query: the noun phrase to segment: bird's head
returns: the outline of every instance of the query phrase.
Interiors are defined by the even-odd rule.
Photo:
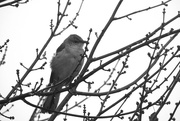
[[[82,48],[85,42],[86,43],[88,42],[86,41],[85,41],[79,36],[75,34],[71,34],[67,39],[66,38],[64,42],[66,47],[67,46]]]

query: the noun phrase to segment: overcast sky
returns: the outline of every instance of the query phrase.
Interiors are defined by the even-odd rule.
[[[11,89],[16,83],[17,76],[16,75],[16,70],[20,68],[20,76],[22,76],[26,70],[20,65],[21,61],[25,66],[29,67],[32,62],[36,56],[36,48],[41,49],[43,45],[49,37],[50,33],[50,20],[53,19],[54,24],[56,21],[57,1],[47,0],[31,0],[26,4],[21,5],[17,8],[11,6],[0,8],[0,46],[8,39],[11,41],[8,44],[8,49],[6,59],[6,64],[0,67],[0,93],[5,97]],[[47,60],[46,60],[48,64],[45,66],[45,70],[40,70],[32,73],[26,78],[25,83],[30,82],[33,84],[38,81],[39,81],[42,76],[44,79],[44,86],[48,83],[51,69],[50,71],[49,63],[51,59],[57,48],[68,35],[74,33],[80,35],[83,39],[87,39],[90,27],[93,29],[93,33],[91,39],[89,48],[91,48],[95,40],[95,36],[94,32],[100,33],[102,29],[107,22],[112,12],[118,1],[119,0],[85,0],[81,11],[79,16],[75,22],[78,27],[78,30],[72,27],[66,31],[60,36],[55,37],[50,43],[48,47],[46,48]],[[103,40],[94,56],[98,56],[106,53],[110,51],[115,50],[133,42],[145,36],[147,33],[152,31],[159,26],[162,22],[162,13],[164,6],[158,8],[131,16],[130,15],[131,21],[126,18],[118,21],[113,22],[111,26],[103,38]],[[161,3],[161,0],[124,0],[124,1],[118,12],[116,16],[121,16],[134,11],[142,9]],[[34,108],[28,106],[21,101],[13,102],[14,106],[7,115],[15,116],[15,121],[23,120],[24,121],[28,120]],[[68,9],[68,17],[64,19],[61,26],[59,30],[65,27],[68,23],[75,15],[79,8],[81,0],[77,0],[75,1],[71,1],[72,3]],[[180,10],[180,0],[172,0],[166,9],[166,20],[168,20],[174,16],[177,15]],[[179,20],[173,25],[169,27],[179,28]],[[36,67],[38,67],[45,61],[41,61],[37,63]],[[37,99],[29,98],[32,102],[36,103]],[[5,110],[12,105],[10,104],[2,109]],[[147,53],[142,51],[140,55],[146,55]],[[4,121],[8,120],[1,116],[0,117]],[[135,71],[132,78],[137,76]],[[64,3],[62,3],[61,11],[63,9]],[[177,41],[172,44],[176,44],[179,42]],[[134,60],[134,62],[139,62],[138,60]],[[147,64],[142,61],[141,64]],[[135,69],[137,65],[135,63],[134,67]],[[28,89],[24,91],[28,91]],[[180,120],[180,116],[178,119]]]

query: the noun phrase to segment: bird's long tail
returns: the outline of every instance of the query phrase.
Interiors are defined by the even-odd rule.
[[[54,111],[56,108],[57,107],[60,95],[59,92],[58,94],[54,94],[49,96],[45,99],[45,101],[43,105],[43,108],[47,109],[52,110]],[[51,111],[45,110],[40,111],[43,113],[49,112],[47,113],[53,113]]]

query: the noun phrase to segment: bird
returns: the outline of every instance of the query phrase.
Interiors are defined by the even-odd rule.
[[[84,58],[83,57],[84,52],[83,45],[88,42],[86,41],[84,41],[81,37],[76,34],[72,34],[68,36],[61,45],[57,48],[56,53],[52,59],[50,63],[51,69],[51,73],[49,85],[54,85],[58,83],[61,83],[57,86],[55,86],[50,89],[51,92],[54,92],[59,90],[62,89],[63,86],[68,86],[76,76],[77,76],[81,69],[84,62]],[[60,95],[60,93],[54,93],[56,94],[49,95],[45,100],[43,106],[44,109],[41,110],[42,113],[47,113],[45,112],[52,113],[52,111],[44,110],[46,109],[53,110],[53,112],[56,108],[57,107]]]

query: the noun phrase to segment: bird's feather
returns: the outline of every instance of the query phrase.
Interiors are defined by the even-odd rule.
[[[63,86],[68,86],[78,74],[81,69],[84,59],[82,58],[83,52],[84,54],[83,46],[84,40],[83,42],[82,38],[77,35],[70,35],[69,37],[65,39],[63,43],[57,48],[56,53],[51,62],[51,67],[52,71],[51,73],[49,85],[54,85],[59,84],[56,86],[51,87],[50,91],[54,93],[53,94],[48,96],[45,101],[43,105],[44,108],[52,110],[55,110],[57,106],[59,99],[60,93],[57,93],[57,91],[61,90]],[[42,110],[43,113],[47,112],[52,113],[52,112],[46,110]]]
[[[61,51],[65,48],[65,44],[63,43],[57,48],[56,53],[57,53]]]

